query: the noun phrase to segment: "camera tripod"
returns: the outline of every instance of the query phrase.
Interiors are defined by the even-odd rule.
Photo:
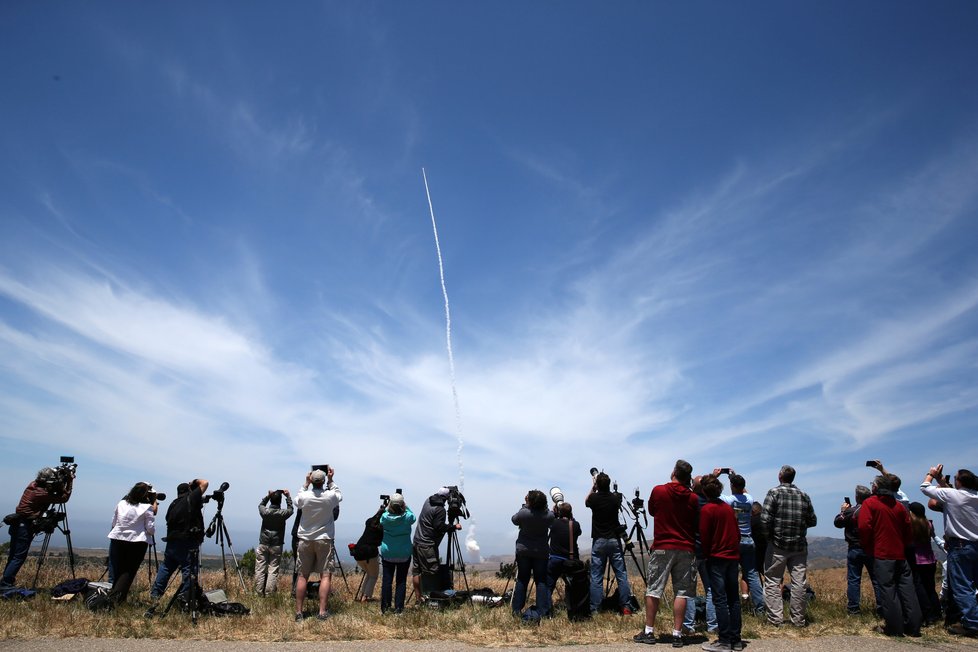
[[[633,524],[626,534],[623,544],[624,551],[628,552],[636,567],[644,585],[647,587],[646,573],[648,568],[646,553],[650,549],[641,520],[648,528],[648,519],[643,500],[639,496],[639,490],[636,489],[634,499],[629,503],[622,502],[621,510],[625,517],[633,519]],[[639,550],[637,557],[634,549],[637,542]]]
[[[146,561],[149,584],[151,587],[159,568],[159,562],[155,538],[150,537],[147,549]]]
[[[207,536],[215,536],[215,542],[221,547],[222,564],[225,580],[225,586],[227,586],[228,578],[228,567],[226,559],[225,542],[227,542],[227,547],[231,554],[234,566],[238,575],[242,590],[247,590],[237,558],[234,552],[231,538],[224,520],[222,511],[223,507],[223,501],[219,501],[217,511],[211,521],[206,531]],[[199,558],[198,560],[198,570],[199,568]]]
[[[185,591],[188,595],[187,605],[190,611],[192,624],[197,625],[200,608],[199,602],[202,597],[202,592],[200,588],[199,579],[200,560],[199,555],[199,545],[194,545],[189,552],[189,560],[190,567],[189,580],[186,586],[182,584],[168,602],[160,617],[161,619],[166,617],[175,602]]]
[[[453,524],[452,528],[448,533],[448,544],[446,554],[446,563],[452,582],[452,589],[454,586],[454,579],[455,573],[460,573],[463,579],[465,590],[469,591],[465,564],[458,537],[458,532],[461,531],[454,526],[458,524],[457,518]]]
[[[68,525],[66,503],[59,503],[56,508],[49,509],[41,518],[42,522],[41,529],[45,534],[42,545],[37,567],[31,589],[36,588],[40,573],[48,552],[51,536],[55,530],[62,532],[67,540],[68,556],[72,579],[75,579],[75,569],[73,549],[70,529]],[[30,524],[25,522],[20,527],[30,527]]]

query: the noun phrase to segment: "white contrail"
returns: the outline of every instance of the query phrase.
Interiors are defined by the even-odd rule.
[[[461,414],[456,386],[456,378],[451,335],[451,320],[449,299],[445,280],[443,262],[431,197],[424,168],[422,168],[424,182],[432,224],[437,255],[442,293],[444,298],[446,325],[446,337],[448,358],[450,371],[452,395],[454,403],[458,446],[457,447],[457,460],[459,476],[459,490],[464,493],[464,471],[462,459],[463,442]]]

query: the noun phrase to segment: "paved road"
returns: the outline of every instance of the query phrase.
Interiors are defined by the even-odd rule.
[[[77,652],[174,652],[191,649],[195,652],[319,652],[325,650],[340,652],[480,652],[488,649],[449,641],[406,641],[402,640],[262,643],[258,642],[131,639],[45,639],[0,641],[0,652],[63,652],[67,649]],[[836,652],[854,650],[861,652],[912,652],[927,650],[937,650],[941,652],[973,652],[977,649],[974,641],[949,644],[926,643],[910,639],[891,640],[878,637],[828,636],[808,640],[790,639],[756,640],[748,645],[747,652]],[[643,646],[624,641],[620,645],[556,646],[542,648],[549,652],[636,652],[650,649],[663,651],[672,649],[669,645]],[[539,652],[540,648],[522,648],[508,647],[505,651],[532,650]],[[690,645],[684,648],[690,652],[699,652],[699,645]]]

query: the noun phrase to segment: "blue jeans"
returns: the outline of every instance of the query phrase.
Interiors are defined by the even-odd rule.
[[[715,609],[720,643],[733,644],[741,639],[742,620],[739,590],[738,561],[712,558],[706,562],[707,570]]]
[[[970,542],[948,538],[946,542],[947,548],[947,570],[950,589],[956,604],[962,613],[961,624],[969,630],[978,630],[978,602],[976,598],[975,591],[978,584],[978,542]]]
[[[750,599],[755,612],[759,613],[763,612],[764,606],[764,596],[758,572],[756,568],[756,555],[755,546],[751,538],[742,536],[740,547],[740,566],[743,577],[747,583],[750,595]]]
[[[590,604],[592,612],[598,612],[604,595],[603,578],[607,563],[610,562],[617,580],[619,601],[621,607],[627,606],[631,598],[631,590],[629,585],[621,543],[619,539],[598,538],[592,540],[590,575]]]
[[[703,584],[705,596],[706,606],[707,629],[710,632],[716,631],[718,627],[717,616],[708,574],[704,560],[697,559],[696,563],[697,573]],[[695,629],[695,583],[694,586],[694,593],[687,599],[687,603],[683,624],[684,628],[691,630]]]
[[[392,584],[395,584],[393,591],[394,611],[398,613],[403,611],[405,602],[407,574],[410,566],[410,561],[396,562],[381,560],[383,569],[381,595],[381,612],[384,613],[390,609],[392,597]]]
[[[519,615],[525,606],[529,581],[531,574],[536,585],[536,608],[540,616],[548,616],[551,612],[551,595],[549,587],[548,558],[534,558],[524,555],[516,554],[517,574],[511,608],[515,614]]]
[[[200,545],[194,540],[172,540],[167,542],[164,553],[164,558],[160,566],[151,591],[151,598],[159,598],[165,593],[171,576],[178,568],[182,573],[182,581],[177,593],[183,592],[189,587],[191,574],[193,570],[192,557],[192,551]]]
[[[861,581],[862,569],[865,568],[872,584],[877,608],[880,606],[880,590],[873,569],[873,559],[860,548],[849,548],[847,555],[847,609],[849,613],[856,613],[860,612],[861,596]]]
[[[2,584],[15,586],[17,575],[27,557],[34,537],[28,523],[16,522],[9,529],[11,538],[8,559],[2,577]]]

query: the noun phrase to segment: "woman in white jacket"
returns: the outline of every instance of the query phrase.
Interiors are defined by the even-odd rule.
[[[117,505],[113,517],[111,530],[108,536],[110,540],[109,554],[114,574],[114,583],[109,595],[111,606],[125,601],[132,583],[145,556],[149,542],[155,533],[155,519],[158,509],[156,494],[148,483],[138,482]]]

